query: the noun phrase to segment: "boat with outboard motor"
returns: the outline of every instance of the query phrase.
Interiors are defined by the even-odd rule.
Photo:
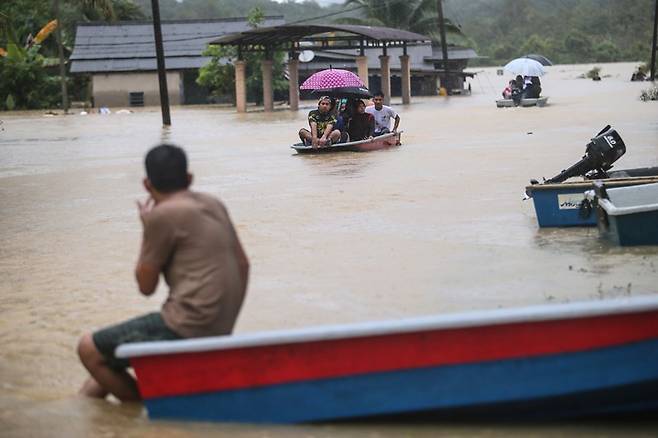
[[[529,185],[525,188],[526,199],[532,198],[536,213],[538,223],[540,227],[596,226],[596,218],[592,216],[582,216],[580,207],[585,197],[585,192],[593,188],[593,182],[597,180],[605,180],[608,187],[621,187],[639,185],[658,182],[658,167],[648,167],[610,171],[614,164],[626,151],[626,146],[616,130],[607,125],[587,144],[585,154],[579,161],[557,175],[540,183],[536,180],[531,180]],[[582,181],[568,181],[571,177],[583,177]]]

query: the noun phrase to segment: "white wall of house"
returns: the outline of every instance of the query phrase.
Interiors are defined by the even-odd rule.
[[[128,107],[130,103],[129,97],[131,92],[144,92],[144,106],[160,106],[158,72],[114,72],[112,73],[97,73],[92,75],[92,89],[95,107]],[[183,101],[182,76],[181,72],[167,72],[167,80],[169,100],[171,105],[180,105]]]

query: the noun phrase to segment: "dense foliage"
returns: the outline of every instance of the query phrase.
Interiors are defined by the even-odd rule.
[[[211,57],[211,61],[199,70],[199,75],[197,79],[197,83],[208,88],[215,99],[219,101],[229,95],[235,103],[235,71],[232,61],[237,59],[237,50],[233,47],[223,47],[210,45],[203,55]],[[263,92],[261,74],[261,61],[265,58],[263,53],[244,53],[244,59],[246,63],[246,79],[247,99],[258,103],[262,102]],[[275,95],[283,93],[288,90],[288,82],[284,78],[284,53],[278,52],[273,54],[273,91]],[[260,8],[256,7],[247,14],[249,24],[255,28],[264,20],[264,11]]]
[[[515,57],[530,53],[539,53],[548,57],[556,63],[571,63],[629,61],[648,61],[650,57],[653,23],[654,0],[445,0],[446,15],[462,25],[462,30],[470,39],[480,54],[489,57],[488,63],[499,65]]]
[[[56,106],[59,98],[60,86],[59,77],[48,74],[44,64],[44,57],[38,53],[39,46],[33,46],[22,56],[7,56],[0,59],[0,109],[4,110],[23,109],[32,109]]]

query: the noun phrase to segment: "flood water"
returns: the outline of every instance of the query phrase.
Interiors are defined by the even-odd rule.
[[[150,422],[141,407],[81,399],[75,395],[86,374],[75,354],[77,339],[85,332],[159,308],[167,290],[146,299],[138,294],[132,274],[142,232],[134,200],[145,197],[141,184],[143,154],[161,140],[181,144],[188,152],[196,190],[215,194],[226,202],[252,264],[250,288],[235,331],[239,333],[327,324],[401,318],[433,314],[658,293],[658,247],[619,248],[598,239],[597,229],[538,229],[531,201],[522,201],[523,190],[530,178],[550,177],[580,159],[590,138],[608,123],[618,130],[628,149],[615,168],[658,166],[658,102],[641,102],[637,96],[650,84],[628,82],[636,64],[603,64],[601,83],[576,78],[592,66],[554,66],[542,81],[544,95],[550,96],[549,107],[496,109],[494,102],[509,78],[495,75],[495,69],[487,69],[472,80],[473,96],[413,98],[409,107],[392,100],[402,119],[403,147],[383,151],[300,157],[289,148],[313,103],[297,112],[282,110],[270,114],[254,111],[240,116],[228,107],[173,107],[171,129],[162,130],[159,108],[147,108],[131,114],[46,116],[41,113],[0,113],[0,333],[0,435],[9,436],[104,436],[175,437],[217,435],[253,437],[323,436],[465,436],[592,435],[656,435],[658,424],[587,422],[516,426],[477,424],[390,424],[382,423],[273,427]]]

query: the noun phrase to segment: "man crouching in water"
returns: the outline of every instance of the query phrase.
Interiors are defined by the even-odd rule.
[[[341,132],[334,128],[336,124],[337,120],[331,112],[331,99],[327,96],[322,96],[318,102],[318,109],[309,112],[308,119],[310,130],[302,128],[299,132],[299,137],[306,146],[310,145],[316,148],[319,146],[328,146],[339,141],[341,136]]]
[[[121,401],[140,400],[140,395],[135,380],[127,370],[129,362],[115,357],[115,349],[123,343],[224,335],[231,333],[243,301],[248,283],[249,263],[224,205],[213,196],[188,190],[193,178],[187,171],[187,160],[184,152],[180,147],[164,144],[150,149],[145,159],[146,175],[143,184],[150,197],[144,203],[138,202],[139,215],[143,225],[143,239],[135,275],[141,294],[148,296],[155,292],[161,272],[170,289],[160,312],[150,313],[83,336],[78,345],[78,355],[91,376],[81,388],[80,393],[89,397],[104,398],[111,393]]]

